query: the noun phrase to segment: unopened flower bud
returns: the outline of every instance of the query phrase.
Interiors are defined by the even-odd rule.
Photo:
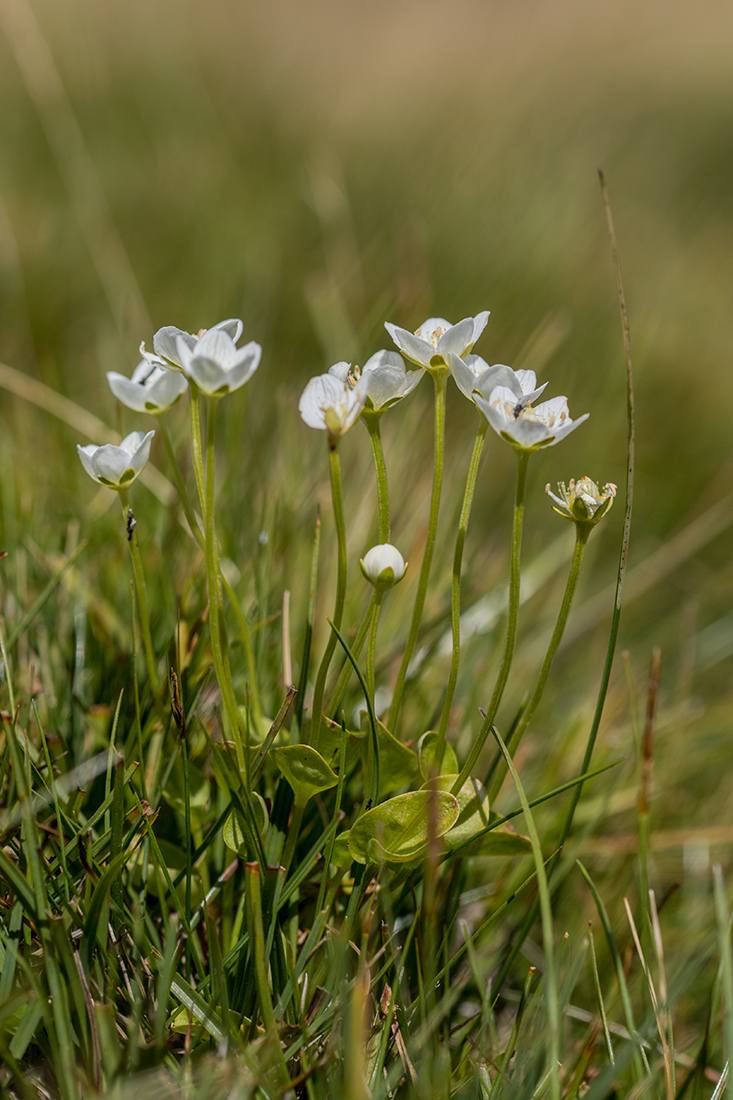
[[[361,570],[365,578],[376,588],[383,591],[400,581],[404,576],[407,566],[401,554],[393,545],[387,543],[373,546],[360,561]]]

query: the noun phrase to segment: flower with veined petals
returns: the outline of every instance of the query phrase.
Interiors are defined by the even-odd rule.
[[[204,335],[207,330],[202,330],[196,335],[187,332],[173,326],[164,326],[155,333],[153,341],[155,355],[146,351],[144,341],[140,346],[140,354],[150,362],[170,370],[182,370],[183,366],[178,349],[178,338],[182,339],[187,346],[192,350],[200,338]],[[207,331],[218,330],[225,332],[236,345],[243,331],[243,322],[239,319],[233,318],[218,322]]]
[[[191,347],[183,336],[177,336],[176,347],[183,372],[203,393],[210,397],[221,397],[238,389],[248,381],[259,365],[262,347],[252,340],[241,348],[237,348],[231,336],[221,328],[207,330]]]
[[[299,410],[301,417],[307,425],[318,430],[327,430],[329,446],[334,449],[341,437],[356,421],[361,414],[366,401],[367,389],[366,381],[363,377],[353,385],[330,372],[312,378],[306,386],[299,400]]]
[[[361,368],[345,362],[338,363],[331,367],[328,373],[353,386],[361,379],[366,385],[366,396],[365,412],[370,412],[380,415],[389,407],[410,394],[416,387],[424,376],[424,371],[407,371],[401,354],[382,349],[371,356]]]
[[[442,318],[429,318],[413,333],[387,322],[385,327],[400,350],[408,359],[432,373],[444,373],[449,369],[448,354],[452,353],[462,358],[471,352],[474,344],[485,328],[489,317],[489,312],[485,311],[474,317],[466,318],[454,325]]]
[[[596,524],[610,510],[617,491],[617,486],[609,482],[601,488],[589,477],[583,476],[577,482],[572,478],[567,486],[563,481],[558,483],[559,496],[552,493],[549,482],[545,490],[554,502],[553,510],[565,518],[581,524]]]
[[[385,590],[397,583],[403,578],[407,565],[399,551],[392,545],[388,543],[373,546],[360,561],[360,567],[365,578],[378,590]]]
[[[144,357],[137,366],[130,378],[116,372],[107,372],[107,380],[112,392],[123,405],[137,412],[147,412],[153,415],[160,415],[172,406],[187,388],[187,381],[181,372],[170,370],[151,360],[156,357]]]
[[[498,386],[491,393],[488,399],[475,394],[475,403],[497,433],[519,451],[532,452],[557,443],[587,419],[589,414],[585,414],[575,420],[570,417],[567,400],[564,396],[555,397],[534,407],[525,396],[518,400],[515,391],[505,386]]]
[[[98,483],[115,490],[124,490],[139,476],[149,459],[151,441],[156,431],[152,430],[147,433],[136,431],[124,438],[119,445],[85,446],[77,446],[80,459],[85,470]]]
[[[476,393],[485,398],[489,398],[492,391],[499,386],[505,386],[514,392],[518,400],[523,399],[529,402],[535,401],[543,392],[547,383],[537,387],[536,372],[529,370],[515,370],[503,364],[490,365],[478,355],[468,354],[464,360],[452,353],[448,357],[449,368],[458,387],[469,400],[474,400]]]

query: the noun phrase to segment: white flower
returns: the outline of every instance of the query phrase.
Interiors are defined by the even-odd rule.
[[[328,373],[312,378],[307,384],[299,400],[299,411],[302,418],[307,425],[315,429],[328,431],[329,445],[335,446],[343,434],[356,422],[366,404],[367,386],[364,377],[353,385],[341,379],[336,373]]]
[[[477,393],[487,399],[495,387],[502,386],[512,389],[518,400],[523,398],[532,403],[541,394],[548,383],[537,387],[536,373],[529,370],[515,370],[503,364],[490,365],[478,355],[467,355],[465,360],[450,352],[448,358],[448,365],[458,388],[472,401]]]
[[[554,502],[552,509],[565,518],[584,524],[596,524],[611,507],[617,491],[616,485],[608,482],[602,489],[587,476],[583,476],[576,483],[572,478],[567,486],[562,482],[558,483],[559,497],[552,492],[548,483],[545,490]]]
[[[231,336],[221,328],[215,328],[207,331],[191,346],[184,336],[177,336],[176,347],[183,372],[208,397],[221,397],[238,389],[246,383],[256,370],[259,364],[262,350],[260,345],[252,340],[241,348],[237,348]]]
[[[157,331],[153,339],[155,355],[146,351],[144,343],[140,347],[141,354],[150,362],[168,369],[182,369],[183,365],[178,350],[178,338],[182,339],[187,346],[192,350],[199,339],[208,330],[202,330],[196,335],[184,331],[173,326],[165,326]],[[239,319],[229,319],[213,325],[208,331],[217,330],[225,332],[232,340],[236,344],[240,337],[243,330],[243,322]]]
[[[454,325],[442,318],[431,318],[426,321],[413,333],[386,322],[385,327],[400,350],[407,358],[421,367],[430,371],[445,371],[448,367],[448,354],[452,353],[462,358],[469,353],[488,322],[489,312],[485,311],[476,316],[467,318]]]
[[[384,590],[399,582],[404,576],[407,566],[401,554],[393,545],[387,543],[376,545],[370,549],[360,561],[361,570],[365,578],[378,589]]]
[[[187,381],[181,373],[166,369],[158,362],[153,361],[158,357],[144,356],[129,379],[125,376],[116,372],[107,372],[107,378],[111,391],[123,405],[138,412],[148,412],[154,415],[160,414],[172,406],[187,388]]]
[[[542,403],[534,409],[525,396],[519,399],[513,389],[505,386],[498,386],[492,391],[488,400],[479,395],[475,396],[476,405],[484,414],[495,431],[518,450],[531,452],[557,443],[589,417],[587,413],[575,420],[571,419],[566,398],[561,396]]]
[[[152,430],[145,434],[140,431],[133,432],[123,439],[119,445],[90,445],[77,447],[80,459],[85,470],[93,479],[103,485],[116,490],[126,489],[141,473],[149,459],[151,441],[156,431]]]
[[[411,393],[425,375],[423,371],[407,371],[402,356],[395,352],[383,350],[371,356],[362,368],[345,362],[341,362],[331,367],[328,373],[353,386],[361,379],[366,385],[366,409],[379,413]]]

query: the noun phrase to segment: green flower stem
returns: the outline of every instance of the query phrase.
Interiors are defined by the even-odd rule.
[[[390,532],[389,500],[386,467],[382,443],[379,414],[365,411],[362,415],[369,432],[372,449],[377,484],[379,519],[379,541],[381,545],[389,542]]]
[[[512,538],[507,633],[505,647],[499,674],[484,722],[473,744],[468,757],[452,789],[452,793],[457,793],[469,777],[491,729],[502,699],[511,666],[516,640],[520,590],[520,562],[527,475],[530,453],[523,450],[517,450],[517,475]]]
[[[449,679],[440,722],[438,745],[436,751],[436,760],[442,760],[451,708],[456,687],[460,657],[460,584],[464,548],[480,460],[488,426],[488,420],[480,413],[480,421],[476,436],[469,469],[460,518],[453,563],[451,603],[452,633],[452,655]]]
[[[168,428],[163,416],[159,416],[158,420],[165,445],[170,461],[179,498],[189,528],[193,536],[201,548],[204,549],[204,538],[197,519],[190,503]],[[200,447],[200,423],[199,425],[198,438]],[[194,400],[193,394],[190,401]]]
[[[375,685],[374,660],[377,631],[383,593],[376,588],[369,631],[367,650],[367,670],[366,679],[368,691],[374,707]]]
[[[371,598],[355,639],[351,647],[351,651],[355,658],[358,658],[366,641],[376,600],[376,593],[372,592]],[[330,708],[333,715],[337,713],[353,669],[347,657],[334,690]]]
[[[234,610],[239,625],[247,666],[251,702],[257,731],[260,731],[262,712],[258,689],[254,655],[249,627],[236,594],[224,575],[220,570],[220,579]],[[191,506],[167,426],[161,416],[160,421],[161,430],[173,470],[175,483],[186,520],[193,536],[201,548],[205,551],[205,541],[196,516]]]
[[[435,391],[434,470],[427,538],[420,573],[416,598],[407,642],[396,682],[387,724],[391,732],[395,733],[408,668],[416,646],[426,595],[436,535],[441,491],[444,456],[445,412],[447,373],[434,373]]]
[[[241,639],[243,644],[247,669],[249,693],[256,733],[258,739],[262,736],[263,716],[257,681],[256,665],[249,626],[236,593],[220,569],[221,583],[232,605],[240,630]]]
[[[150,627],[143,567],[134,529],[127,534],[133,570],[140,624],[148,676],[153,693],[158,699],[160,689],[154,657]],[[119,491],[125,525],[127,522],[129,503],[127,493],[124,489]]]
[[[262,1021],[270,1043],[275,1062],[275,1074],[280,1085],[284,1087],[289,1081],[289,1075],[281,1044],[269,985],[266,952],[266,946],[262,910],[262,896],[260,878],[260,865],[256,862],[245,864],[245,875],[251,915],[255,977]]]
[[[209,623],[214,666],[222,697],[223,705],[235,744],[238,766],[243,776],[246,771],[245,755],[240,726],[241,721],[227,660],[223,648],[220,629],[219,612],[220,608],[219,579],[220,574],[214,517],[214,467],[217,400],[213,399],[209,401],[207,425],[205,495],[203,505],[205,521],[205,550],[209,607]]]
[[[186,919],[190,926],[191,920],[191,890],[193,866],[192,861],[191,812],[191,801],[188,744],[185,729],[181,739],[181,744],[184,784],[184,812],[186,855],[185,882],[185,907]],[[190,954],[189,956],[189,968],[190,966]]]
[[[531,720],[542,697],[552,664],[563,636],[575,591],[585,548],[591,529],[591,524],[576,523],[576,537],[574,555],[561,606],[553,633],[532,695],[513,732],[511,749],[515,751]],[[490,803],[495,799],[502,785],[506,772],[506,765],[504,761],[498,768],[489,792]]]
[[[338,553],[337,588],[334,612],[332,620],[337,629],[341,629],[346,590],[346,571],[347,567],[345,530],[342,498],[340,462],[336,443],[330,446],[330,469],[332,500],[337,537]],[[327,676],[337,643],[336,635],[331,631],[317,674],[315,682],[310,731],[308,741],[317,750],[319,745],[323,703]]]
[[[189,418],[193,467],[200,504],[205,519],[205,509],[206,493],[200,415],[199,390],[193,381],[189,380]]]

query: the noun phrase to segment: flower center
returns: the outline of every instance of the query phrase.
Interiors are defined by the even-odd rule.
[[[422,339],[431,345],[432,347],[437,348],[439,342],[445,332],[439,325],[433,331],[424,331],[421,327],[413,333],[419,338]]]

